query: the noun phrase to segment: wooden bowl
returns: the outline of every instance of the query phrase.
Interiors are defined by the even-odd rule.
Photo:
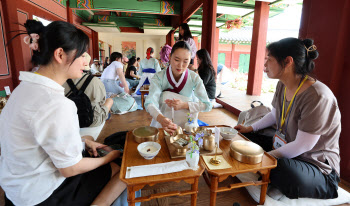
[[[178,135],[171,137],[170,138],[170,143],[175,147],[175,151],[177,155],[181,155],[186,154],[187,151],[189,150],[188,145],[189,144],[182,146],[178,145],[180,144],[175,143],[178,139],[182,138],[188,141],[189,143],[190,139],[189,136],[188,136],[184,134],[178,134]]]
[[[134,138],[137,143],[141,143],[145,142],[150,141],[156,142],[158,139],[158,135],[159,131],[157,128],[148,126],[143,126],[145,127],[140,127],[133,130],[133,132]]]
[[[261,162],[263,157],[264,151],[259,145],[249,141],[243,140],[238,140],[236,141],[232,141],[230,147],[230,155],[235,159],[238,161],[249,164],[257,164]]]

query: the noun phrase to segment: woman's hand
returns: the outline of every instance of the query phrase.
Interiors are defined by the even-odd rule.
[[[173,107],[175,109],[173,110],[189,109],[188,103],[177,99],[169,100],[171,99],[166,99],[165,102],[169,107]]]
[[[247,127],[240,124],[240,125],[235,126],[234,129],[236,129],[238,132],[243,133],[249,133],[253,131],[253,130],[252,126],[249,126]]]
[[[162,128],[170,134],[171,134],[171,135],[175,133],[177,128],[177,125],[173,123],[170,119],[167,118],[162,115],[158,115],[157,120],[162,126]]]
[[[91,151],[95,157],[98,156],[97,150],[95,149],[101,148],[106,146],[106,145],[99,143],[98,143],[94,141],[88,140],[90,139],[85,139],[85,144],[88,149],[91,150]]]

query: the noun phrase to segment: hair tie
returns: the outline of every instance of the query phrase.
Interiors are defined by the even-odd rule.
[[[30,35],[24,37],[24,43],[30,46],[29,47],[29,48],[36,51],[39,50],[38,41],[40,37],[39,35],[35,33],[31,33]]]
[[[318,48],[314,45],[312,45],[309,47],[308,48],[304,45],[305,48],[307,52],[307,56],[308,58],[308,53],[314,51],[318,50],[316,49]]]

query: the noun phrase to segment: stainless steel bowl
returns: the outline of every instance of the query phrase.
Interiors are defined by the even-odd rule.
[[[263,157],[264,151],[258,144],[249,141],[241,140],[236,140],[238,141],[233,141],[230,146],[230,155],[235,159],[238,161],[249,164],[256,164],[261,162]]]
[[[158,139],[159,130],[157,128],[148,126],[143,126],[145,127],[140,127],[133,130],[133,132],[134,138],[137,143],[143,143],[141,142],[151,141],[156,142]]]

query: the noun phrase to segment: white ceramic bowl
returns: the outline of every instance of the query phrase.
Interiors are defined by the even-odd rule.
[[[150,142],[144,142],[138,145],[137,149],[140,155],[146,159],[153,159],[159,152],[161,148],[161,145],[159,143],[155,142],[152,142],[148,141]]]
[[[237,135],[238,131],[236,129],[229,127],[224,127],[220,128],[220,133],[222,137],[226,140],[230,140]]]

